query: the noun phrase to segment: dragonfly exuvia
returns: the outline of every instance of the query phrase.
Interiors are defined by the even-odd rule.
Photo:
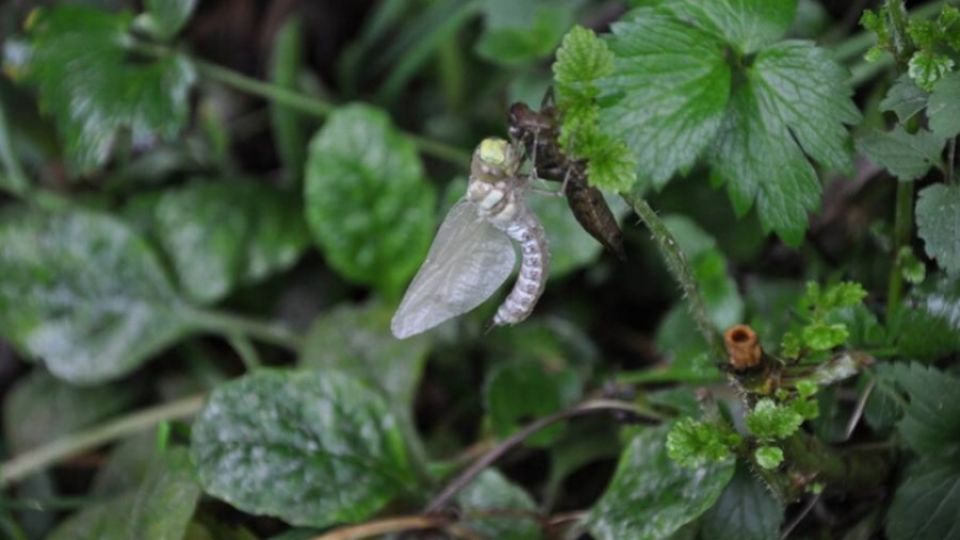
[[[408,289],[392,320],[391,329],[396,338],[406,338],[426,331],[452,318],[472,310],[495,293],[514,271],[516,254],[512,240],[518,244],[521,254],[521,265],[515,285],[497,311],[493,321],[494,326],[518,324],[529,316],[544,289],[549,265],[549,254],[545,233],[539,220],[525,202],[530,179],[519,171],[523,160],[521,150],[501,138],[489,138],[482,141],[473,154],[467,194],[450,210],[440,227],[423,264]]]

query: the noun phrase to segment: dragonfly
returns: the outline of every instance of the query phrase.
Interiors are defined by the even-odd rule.
[[[581,226],[603,246],[623,261],[625,256],[621,231],[616,218],[598,189],[588,184],[586,164],[583,160],[572,159],[563,152],[559,143],[559,127],[556,108],[552,105],[549,91],[539,111],[535,111],[523,102],[514,103],[508,110],[508,128],[511,139],[522,146],[533,158],[536,176],[548,180],[562,182],[561,193],[565,195],[570,209]]]
[[[501,138],[487,138],[480,143],[473,154],[467,192],[446,215],[429,250],[427,257],[408,288],[391,322],[391,331],[395,337],[402,339],[424,332],[444,322],[474,309],[494,294],[513,273],[517,258],[514,242],[519,246],[521,261],[518,277],[512,289],[498,309],[492,321],[493,326],[512,325],[523,321],[531,314],[545,287],[550,257],[545,232],[538,218],[528,205],[525,197],[531,179],[520,171],[524,156],[520,148]]]

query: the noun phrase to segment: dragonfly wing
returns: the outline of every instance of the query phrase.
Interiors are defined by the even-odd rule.
[[[507,235],[478,216],[475,204],[462,200],[450,210],[437,233],[426,259],[408,289],[392,320],[391,329],[395,336],[402,339],[428,330],[450,319],[473,309],[495,293],[512,273],[516,262],[516,253]]]

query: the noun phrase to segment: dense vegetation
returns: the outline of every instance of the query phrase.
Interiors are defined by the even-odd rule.
[[[367,538],[836,539],[960,539],[960,200],[955,141],[960,133],[960,10],[955,2],[768,0],[384,0],[361,2],[222,0],[81,0],[2,3],[3,69],[0,84],[0,384],[3,395],[0,536],[13,539],[279,540]],[[486,328],[505,290],[472,312],[418,337],[398,341],[389,332],[392,314],[447,211],[463,195],[472,150],[485,136],[507,137],[507,110],[517,100],[537,109],[550,87],[558,113],[554,149],[584,170],[622,222],[624,261],[585,233],[562,198],[532,190],[528,197],[549,238],[552,262],[546,291],[530,320],[508,328]]]

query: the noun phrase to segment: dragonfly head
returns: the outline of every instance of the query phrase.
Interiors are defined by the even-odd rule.
[[[491,137],[483,140],[475,151],[473,159],[475,169],[479,168],[487,177],[500,178],[506,176],[513,176],[519,168],[521,157],[515,147],[502,138]]]

